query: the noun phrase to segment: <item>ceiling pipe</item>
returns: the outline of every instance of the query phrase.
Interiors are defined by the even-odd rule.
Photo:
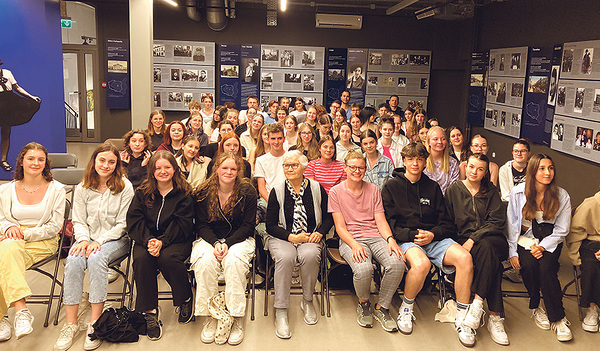
[[[220,31],[226,28],[228,23],[228,19],[225,14],[225,5],[224,0],[206,0],[206,15],[207,23],[210,29],[214,31]]]
[[[186,0],[186,12],[188,17],[194,21],[199,22],[202,20],[202,16],[197,6],[197,1],[195,0]]]

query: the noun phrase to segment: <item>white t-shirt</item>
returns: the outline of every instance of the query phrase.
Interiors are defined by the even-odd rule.
[[[10,71],[6,69],[2,69],[2,77],[7,79],[7,83],[5,84],[7,88],[7,91],[11,91],[12,89],[12,85],[16,85],[17,83],[14,77]],[[1,84],[0,87],[0,92],[3,91],[4,91],[4,89]]]
[[[273,156],[271,153],[267,153],[261,156],[256,159],[254,175],[257,178],[261,177],[265,179],[265,188],[269,194],[274,185],[280,182],[286,181],[285,175],[283,169],[283,155],[278,157]]]
[[[246,122],[247,120],[246,113],[247,115],[247,109],[239,112],[239,117],[238,115],[239,123],[240,124],[242,124]],[[268,114],[264,112],[261,112],[257,110],[257,113],[261,113],[265,119],[267,118]]]

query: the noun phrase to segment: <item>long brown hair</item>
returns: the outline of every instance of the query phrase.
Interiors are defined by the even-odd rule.
[[[241,158],[242,156],[242,147],[240,139],[238,135],[233,132],[232,132],[224,135],[223,135],[218,148],[216,155],[217,156],[224,152],[224,148],[223,144],[229,139],[236,139],[238,142],[238,147],[239,145],[238,152],[235,154]]]
[[[98,189],[100,182],[100,178],[95,168],[96,159],[99,153],[110,151],[116,158],[116,165],[114,170],[107,180],[107,188],[114,194],[119,194],[125,188],[125,183],[123,179],[124,175],[122,164],[118,150],[110,143],[104,143],[96,148],[91,157],[85,170],[82,183],[82,188]]]
[[[188,142],[193,141],[197,141],[199,146],[200,144],[200,139],[196,136],[191,134],[187,136],[182,140],[182,148],[180,149],[179,150],[175,156],[176,158],[180,156],[181,156],[181,163],[185,169],[186,167],[187,169],[188,162],[185,156],[184,154],[183,156],[184,151],[184,147]],[[192,161],[193,162],[204,163],[204,157],[197,154]]]
[[[196,188],[194,195],[197,202],[208,201],[209,222],[219,220],[221,210],[224,215],[231,219],[233,210],[240,197],[240,186],[244,183],[249,183],[248,179],[244,179],[244,164],[242,158],[235,154],[227,152],[223,152],[214,159],[213,172],[207,180]],[[231,158],[235,161],[237,169],[237,175],[232,193],[227,201],[224,205],[220,206],[219,202],[218,191],[220,184],[217,171],[222,163]]]
[[[143,193],[146,206],[151,208],[155,199],[155,193],[157,189],[157,182],[154,175],[156,168],[156,162],[160,159],[166,159],[170,163],[174,170],[174,172],[172,180],[174,189],[182,191],[187,194],[191,193],[191,187],[184,177],[172,153],[166,150],[157,150],[152,156],[149,161],[147,166],[148,174],[146,178],[142,183],[139,188]]]
[[[259,136],[258,136],[255,150],[253,159],[252,160],[252,164],[254,164],[257,158],[265,154],[266,154],[265,144],[262,138],[262,134],[267,130],[268,125],[264,124],[259,131]]]
[[[491,186],[489,166],[489,160],[486,155],[480,153],[470,154],[466,161],[468,165],[469,158],[473,158],[477,160],[485,162],[485,173],[483,177],[480,182],[480,186],[479,193],[482,196],[486,196],[490,190]]]
[[[151,139],[149,133],[143,130],[139,129],[132,129],[123,136],[124,147],[127,153],[131,155],[133,154],[129,144],[130,144],[130,140],[133,136],[135,134],[141,134],[143,137],[146,144],[144,151],[153,149],[152,148],[152,144]]]
[[[178,120],[174,120],[176,121],[171,122],[167,127],[163,137],[163,140],[166,145],[171,145],[172,141],[170,134],[171,129],[174,124],[178,124],[182,127],[183,133],[182,140],[186,137],[188,133],[187,129],[184,124],[180,121]]]
[[[543,219],[547,220],[555,218],[560,206],[559,192],[558,187],[556,184],[556,170],[552,158],[548,155],[539,153],[531,157],[526,170],[525,183],[525,192],[526,202],[523,208],[522,212],[525,219],[531,220],[535,218],[536,211],[543,210]],[[544,196],[542,202],[542,208],[538,208],[536,200],[537,196],[537,191],[535,186],[537,181],[535,178],[540,164],[543,159],[550,160],[554,169],[554,176],[551,182],[547,186],[544,192]]]
[[[30,150],[38,150],[42,151],[45,155],[46,159],[44,167],[42,171],[42,175],[44,179],[48,182],[52,181],[53,179],[51,171],[50,161],[48,158],[48,152],[46,148],[42,145],[36,142],[30,142],[23,147],[20,152],[17,158],[16,168],[15,169],[14,180],[22,180],[24,177],[23,162],[25,154]]]
[[[307,150],[306,155],[310,161],[319,158],[320,154],[318,145],[316,141],[316,133],[314,128],[310,124],[306,123],[301,123],[298,128],[299,135],[297,139],[296,145],[298,150],[303,153]],[[308,150],[304,149],[301,133],[303,129],[308,129],[312,133],[312,137],[309,145]]]
[[[155,134],[154,127],[152,123],[152,119],[154,115],[161,115],[163,118],[163,125],[161,129],[160,133],[164,135],[167,127],[165,122],[166,118],[165,114],[162,110],[158,109],[156,109],[151,112],[148,123],[148,129],[147,127],[148,133],[151,137]]]

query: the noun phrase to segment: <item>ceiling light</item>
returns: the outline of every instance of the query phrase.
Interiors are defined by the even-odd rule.
[[[287,0],[280,0],[280,9],[283,13],[284,12],[287,10]]]
[[[172,0],[162,0],[169,4],[175,7],[178,7],[178,5],[176,1]]]

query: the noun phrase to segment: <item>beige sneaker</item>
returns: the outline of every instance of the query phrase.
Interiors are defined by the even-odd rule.
[[[69,349],[72,345],[75,338],[79,332],[79,326],[76,322],[75,324],[65,324],[61,330],[59,337],[56,342],[54,346],[54,351],[64,351]]]
[[[539,307],[532,311],[532,318],[533,318],[536,325],[541,329],[546,330],[550,330],[550,323],[546,313],[543,308]]]
[[[568,327],[570,323],[565,317],[559,321],[552,323],[551,328],[556,334],[558,341],[564,342],[572,340],[572,334],[570,328]]]

